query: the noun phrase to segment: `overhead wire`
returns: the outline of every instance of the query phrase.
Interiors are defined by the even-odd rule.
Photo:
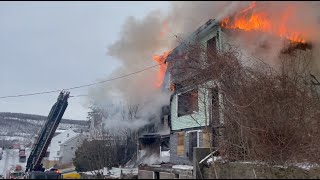
[[[62,90],[69,90],[78,89],[91,86],[108,82],[112,81],[126,77],[140,73],[153,68],[159,66],[163,64],[165,64],[165,62],[152,66],[148,67],[138,71],[131,73],[116,77],[101,81],[100,81],[93,83],[76,86],[67,88],[60,89],[47,91],[33,93],[23,94],[15,95],[1,96],[0,99],[12,98],[19,97],[31,96],[44,94],[48,94],[52,93],[59,92]]]

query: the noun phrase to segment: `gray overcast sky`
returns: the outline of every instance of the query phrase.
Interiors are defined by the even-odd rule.
[[[133,16],[139,18],[143,17],[153,10],[166,10],[169,6],[169,2],[163,1],[158,2],[154,1],[146,2],[97,2],[25,2],[0,2],[0,86],[0,96],[21,94],[60,89],[94,82],[98,79],[106,78],[118,65],[117,61],[111,57],[107,56],[107,47],[115,41],[119,37],[119,33],[125,20],[128,16]],[[43,115],[47,116],[52,106],[56,101],[58,93],[17,98],[0,99],[0,112],[17,112]],[[63,118],[80,119],[86,119],[87,114],[86,99],[83,97],[69,98],[69,105]],[[70,95],[87,94],[87,88],[72,90]]]

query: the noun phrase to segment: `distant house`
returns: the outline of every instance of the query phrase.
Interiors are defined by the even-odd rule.
[[[64,131],[57,135],[52,138],[50,145],[49,145],[47,154],[48,156],[47,162],[45,162],[43,163],[45,168],[49,168],[55,165],[55,164],[59,164],[60,161],[62,157],[61,154],[61,150],[60,145],[74,137],[78,135],[79,133],[74,132],[71,128],[69,129]]]
[[[73,160],[73,159],[75,156],[75,152],[80,145],[81,147],[81,145],[83,141],[86,137],[83,133],[80,133],[60,144],[60,156],[61,156],[60,160],[60,164],[63,165],[68,164],[72,164]]]

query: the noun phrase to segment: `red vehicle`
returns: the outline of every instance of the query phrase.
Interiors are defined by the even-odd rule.
[[[17,165],[17,166],[11,169],[7,172],[6,179],[23,179],[25,173],[24,172],[21,166],[19,165]]]

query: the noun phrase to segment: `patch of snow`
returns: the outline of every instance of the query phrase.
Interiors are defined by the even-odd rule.
[[[101,169],[99,170],[90,171],[84,172],[80,172],[80,173],[88,175],[94,175],[100,172],[104,173],[103,172],[103,169]]]
[[[109,170],[106,168],[104,168],[103,175],[105,176],[109,176],[115,178],[120,178],[122,172],[122,174],[128,174],[137,175],[138,173],[138,168],[119,168],[111,167],[113,168]]]
[[[253,161],[239,161],[236,163],[249,164],[254,164],[267,165],[265,162]]]
[[[163,162],[169,162],[170,160],[170,150],[166,151],[161,151],[160,157],[160,161]]]
[[[310,170],[312,168],[316,168],[320,167],[320,165],[318,164],[304,163],[297,163],[293,165],[295,166],[306,170]]]
[[[170,150],[166,151],[161,151],[161,157],[170,157]]]
[[[222,160],[222,157],[220,156],[214,156],[212,160],[212,157],[207,160],[207,164],[209,164],[209,165],[213,163],[211,162],[215,162],[219,160]]]
[[[176,165],[172,166],[172,169],[176,169],[187,170],[193,170],[193,166],[185,165]]]

